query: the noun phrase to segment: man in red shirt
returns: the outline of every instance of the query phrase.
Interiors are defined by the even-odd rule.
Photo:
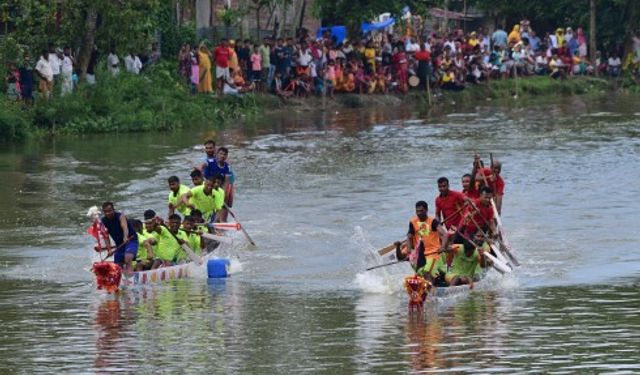
[[[467,197],[472,199],[476,199],[480,197],[479,191],[477,189],[474,181],[471,174],[465,174],[462,176],[461,183],[463,188],[462,193]]]
[[[495,194],[495,198],[496,206],[498,213],[501,213],[502,200],[504,193],[505,185],[504,181],[500,175],[501,169],[501,163],[495,159],[491,168],[485,167],[480,169],[476,178],[476,179],[484,184],[485,178],[488,185],[492,190]]]
[[[435,214],[438,219],[442,220],[447,227],[455,226],[457,227],[461,219],[460,211],[465,204],[465,198],[463,194],[449,189],[449,181],[446,177],[442,177],[437,180],[439,195],[435,200],[436,208]]]
[[[216,88],[219,95],[222,95],[223,93],[224,82],[230,77],[229,70],[229,63],[230,53],[227,39],[222,38],[220,44],[214,51],[214,59],[216,67],[216,77],[217,83]]]
[[[488,229],[493,234],[497,234],[497,232],[494,221],[494,213],[491,204],[491,200],[493,197],[493,192],[491,188],[484,186],[480,189],[480,198],[472,200],[470,205],[465,211],[462,221],[460,225],[464,227],[463,231],[467,237],[471,237],[479,228],[486,233]]]

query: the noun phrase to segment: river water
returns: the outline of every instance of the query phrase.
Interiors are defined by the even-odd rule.
[[[277,115],[231,124],[219,131],[202,130],[171,133],[68,137],[16,146],[3,145],[0,154],[0,301],[0,372],[97,373],[116,371],[270,374],[277,373],[412,373],[423,372],[524,373],[640,373],[640,273],[639,230],[640,111],[636,97],[574,98],[530,104],[462,106],[457,112],[427,113],[407,108],[375,108]],[[129,216],[140,217],[145,208],[165,213],[166,178],[174,173],[188,183],[188,172],[202,157],[201,141],[210,137],[231,148],[230,157],[238,176],[235,211],[258,245],[254,250],[239,235],[231,252],[243,269],[224,281],[184,280],[115,297],[96,292],[89,268],[92,240],[85,233],[88,222],[84,215],[88,207],[110,199]],[[404,236],[416,200],[435,201],[437,177],[448,176],[457,190],[461,174],[468,172],[475,151],[487,158],[490,151],[501,160],[507,186],[502,216],[522,265],[512,277],[492,276],[472,293],[429,305],[423,315],[409,314],[400,280],[409,273],[403,264],[365,273],[370,252]]]

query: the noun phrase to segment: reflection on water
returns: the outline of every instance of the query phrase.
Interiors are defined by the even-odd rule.
[[[155,134],[72,137],[3,148],[0,152],[0,201],[4,209],[0,222],[0,368],[9,372],[108,372],[115,371],[223,373],[310,373],[527,372],[589,372],[640,371],[640,322],[638,318],[640,255],[632,250],[639,240],[635,227],[624,221],[636,216],[640,191],[634,171],[640,168],[640,121],[634,97],[604,101],[576,99],[518,107],[464,107],[460,113],[416,113],[406,107],[295,113],[261,119],[260,123],[234,124],[225,129]],[[188,182],[188,170],[202,158],[201,141],[210,137],[231,146],[231,159],[238,172],[237,211],[259,246],[254,250],[240,240],[234,250],[244,270],[221,283],[187,280],[113,297],[95,293],[90,274],[82,270],[89,265],[86,207],[109,199],[134,218],[149,208],[165,214],[166,178],[174,173]],[[456,189],[475,152],[500,156],[507,185],[504,219],[523,265],[515,279],[493,278],[489,287],[427,307],[424,315],[409,316],[400,283],[407,270],[400,266],[364,273],[367,253],[403,236],[416,199],[434,200],[436,178],[446,174]]]

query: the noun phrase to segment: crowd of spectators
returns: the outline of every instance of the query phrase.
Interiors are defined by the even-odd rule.
[[[298,38],[265,38],[258,43],[248,40],[222,40],[211,50],[204,41],[195,47],[189,44],[183,45],[178,55],[179,73],[192,88],[193,93],[215,93],[219,95],[238,95],[245,92],[270,92],[283,98],[322,95],[333,97],[334,93],[383,94],[392,93],[403,94],[411,90],[462,90],[467,86],[503,78],[519,78],[536,75],[562,79],[577,75],[604,75],[617,78],[627,69],[637,81],[640,77],[640,33],[634,34],[632,50],[622,60],[622,48],[615,48],[603,55],[597,50],[595,61],[589,59],[586,35],[582,28],[559,28],[540,36],[533,30],[528,20],[523,20],[507,32],[500,28],[491,33],[482,28],[466,33],[460,30],[444,33],[431,32],[423,38],[382,32],[373,32],[356,39],[339,41],[328,32],[316,39],[303,32]],[[8,98],[31,103],[36,82],[41,98],[48,99],[53,94],[66,95],[74,89],[78,81],[78,67],[70,48],[55,48],[51,45],[48,50],[43,50],[35,64],[27,53],[22,64],[10,63],[5,77]],[[159,46],[154,43],[149,54],[137,55],[133,50],[127,53],[122,62],[112,46],[106,58],[108,73],[117,76],[122,68],[131,74],[137,74],[160,60]],[[85,76],[87,84],[95,84],[99,53],[95,48],[89,60]]]
[[[423,89],[463,90],[467,85],[505,78],[518,78],[535,75],[546,75],[560,80],[575,75],[606,75],[617,78],[625,67],[637,76],[640,59],[640,37],[634,37],[634,50],[622,64],[620,49],[608,51],[605,60],[598,51],[595,62],[589,59],[586,35],[582,28],[560,28],[540,36],[532,29],[528,20],[523,20],[508,33],[501,28],[490,34],[483,29],[466,33],[461,30],[443,34],[430,33],[425,39],[384,33],[371,33],[358,39],[338,42],[327,32],[317,39],[304,34],[297,38],[264,38],[259,44],[249,40],[222,40],[211,52],[203,42],[197,49],[185,44],[179,54],[180,74],[193,85],[194,92],[213,92],[214,85],[219,95],[240,93],[250,91],[269,91],[281,97],[319,95],[333,96],[336,92],[367,94],[405,93],[412,88]]]

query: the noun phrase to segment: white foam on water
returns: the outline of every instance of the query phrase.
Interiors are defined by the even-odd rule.
[[[387,282],[386,278],[379,274],[371,272],[363,272],[356,275],[354,283],[359,289],[366,293],[383,294],[393,294],[394,288]]]
[[[241,272],[242,272],[243,267],[242,263],[239,259],[235,258],[232,258],[230,259],[229,274],[235,274]]]

